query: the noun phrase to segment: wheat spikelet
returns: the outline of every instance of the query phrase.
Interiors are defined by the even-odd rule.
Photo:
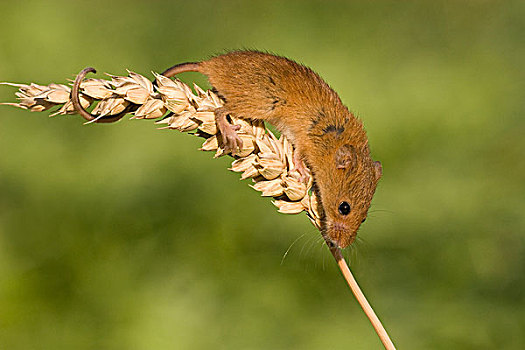
[[[273,203],[281,213],[294,214],[306,211],[313,224],[320,230],[321,223],[317,208],[317,198],[311,189],[313,181],[311,176],[304,178],[294,169],[292,144],[283,136],[277,137],[267,129],[262,121],[232,118],[232,123],[241,127],[237,132],[243,143],[242,148],[234,155],[225,151],[215,123],[214,110],[221,107],[223,103],[215,93],[204,90],[194,84],[193,89],[179,80],[173,80],[155,73],[155,85],[143,75],[128,71],[128,76],[109,75],[109,80],[92,78],[83,80],[80,85],[80,102],[85,109],[95,102],[92,113],[98,117],[93,122],[103,117],[120,113],[131,107],[131,119],[159,119],[156,123],[161,125],[160,129],[174,129],[183,132],[192,132],[204,138],[201,150],[215,152],[214,158],[228,154],[235,158],[229,170],[240,173],[242,179],[252,179],[253,183],[252,187],[266,197],[273,197]],[[71,99],[71,87],[61,84],[51,84],[44,86],[32,83],[26,84],[0,83],[18,88],[16,95],[20,102],[3,104],[39,112],[59,107],[51,116],[75,114]]]

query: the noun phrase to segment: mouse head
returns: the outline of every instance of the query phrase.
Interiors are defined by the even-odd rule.
[[[348,144],[343,144],[332,153],[328,155],[327,163],[331,162],[332,166],[325,166],[326,174],[321,175],[331,180],[322,184],[318,183],[324,217],[322,230],[324,234],[337,246],[344,248],[353,243],[360,225],[365,221],[370,204],[378,182],[382,174],[382,167],[380,162],[371,160],[368,145],[359,147]]]

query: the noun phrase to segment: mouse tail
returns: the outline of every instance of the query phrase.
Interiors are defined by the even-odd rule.
[[[96,73],[96,69],[89,67],[81,71],[77,76],[74,82],[72,89],[71,96],[71,100],[75,111],[79,114],[90,123],[96,122],[97,123],[109,123],[117,121],[123,117],[128,111],[128,107],[125,108],[124,111],[114,115],[94,115],[88,112],[82,105],[80,101],[80,85],[82,81],[88,73]]]
[[[201,74],[200,66],[200,62],[189,62],[187,63],[183,63],[175,65],[169,68],[162,73],[163,76],[170,78],[180,73],[187,72],[200,72]]]
[[[131,111],[127,108],[123,111],[115,115],[99,116],[101,115],[94,115],[88,112],[80,103],[80,85],[82,81],[88,73],[96,73],[95,68],[88,67],[80,72],[77,76],[73,85],[71,96],[72,103],[76,112],[79,114],[90,123],[96,122],[97,123],[109,123],[114,122],[122,118],[127,113]],[[161,74],[169,78],[180,73],[187,72],[200,72],[200,62],[190,62],[186,63],[178,64],[169,68]],[[156,81],[152,83],[156,86]]]

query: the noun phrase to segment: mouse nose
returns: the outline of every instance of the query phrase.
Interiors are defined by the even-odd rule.
[[[339,247],[342,249],[346,248],[354,242],[356,237],[356,234],[349,234],[351,235],[346,235],[342,237],[341,238],[339,241]]]
[[[355,240],[355,236],[349,236],[349,238],[333,239],[327,236],[326,238],[325,236],[325,240],[329,248],[333,248],[337,247],[338,248],[343,249],[347,247],[352,244]]]
[[[350,230],[343,224],[333,224],[331,228],[327,231],[327,236],[329,240],[333,245],[343,249],[347,247],[352,244],[355,240],[356,236],[356,232]]]
[[[323,239],[324,238],[327,245],[330,249],[337,247],[340,247],[339,243],[331,238],[327,235],[323,235]]]

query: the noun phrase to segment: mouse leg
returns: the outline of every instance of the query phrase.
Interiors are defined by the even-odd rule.
[[[221,136],[225,151],[227,152],[231,151],[234,155],[237,150],[242,148],[242,141],[238,135],[236,131],[240,129],[240,126],[236,125],[233,125],[229,122],[227,117],[230,113],[223,107],[222,107],[215,110],[215,120]]]

